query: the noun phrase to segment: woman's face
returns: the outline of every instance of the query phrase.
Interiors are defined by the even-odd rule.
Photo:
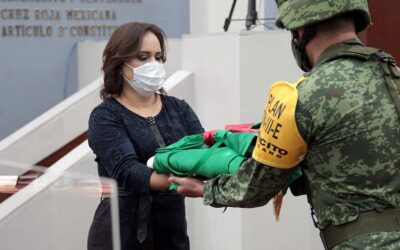
[[[143,37],[141,48],[135,57],[126,63],[135,68],[142,65],[147,63],[156,61],[162,63],[163,56],[159,40],[152,32],[147,32]],[[124,76],[128,79],[133,79],[133,70],[126,65],[123,65],[122,69]]]

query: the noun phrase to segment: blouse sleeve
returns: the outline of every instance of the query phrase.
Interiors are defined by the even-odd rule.
[[[115,179],[118,183],[118,187],[122,188],[126,191],[140,193],[149,191],[149,185],[151,170],[141,163],[138,160],[135,149],[129,139],[123,124],[113,112],[104,108],[96,108],[91,114],[89,121],[88,139],[89,145],[97,157],[97,160],[99,164],[99,174]]]
[[[197,116],[188,103],[187,103],[183,100],[182,99],[181,107],[184,123],[185,128],[188,135],[203,133],[204,129],[201,124]]]

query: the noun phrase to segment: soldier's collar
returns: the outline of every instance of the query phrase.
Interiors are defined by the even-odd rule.
[[[357,38],[347,40],[341,43],[332,45],[325,50],[318,59],[316,63],[310,72],[306,73],[307,76],[311,73],[322,64],[328,61],[332,58],[339,53],[344,51],[348,49],[350,45],[351,46],[364,46],[362,42]]]

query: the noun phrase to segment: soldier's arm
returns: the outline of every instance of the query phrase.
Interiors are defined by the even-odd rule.
[[[267,104],[265,109],[263,122],[260,131],[253,156],[241,166],[237,172],[233,174],[223,174],[205,183],[192,178],[187,178],[171,177],[170,182],[179,184],[177,191],[185,196],[192,197],[204,197],[204,203],[216,207],[222,207],[226,206],[237,207],[255,207],[264,205],[280,191],[287,188],[289,178],[294,172],[307,151],[306,148],[307,144],[312,138],[312,132],[315,127],[311,116],[307,109],[299,102],[295,105],[297,101],[297,96],[293,96],[294,89],[287,84],[283,83],[276,86],[290,89],[283,95],[289,97],[280,102],[279,98],[273,97]],[[274,123],[278,127],[271,129],[272,119]],[[272,106],[270,105],[282,108],[271,109],[267,107]],[[274,114],[274,110],[279,110],[283,112]],[[272,162],[274,165],[267,165]]]
[[[294,171],[294,168],[290,169],[280,169],[261,164],[252,158],[243,163],[235,174],[224,174],[206,182],[204,186],[204,204],[210,205],[216,207],[222,207],[226,206],[235,207],[256,207],[264,205],[281,190],[287,188],[288,179]]]

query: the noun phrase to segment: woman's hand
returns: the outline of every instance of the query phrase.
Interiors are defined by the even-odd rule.
[[[168,181],[169,176],[161,174],[158,174],[154,171],[153,171],[150,177],[150,189],[155,191],[159,191],[168,190],[170,184]]]
[[[171,176],[168,180],[169,182],[178,184],[176,191],[184,196],[189,197],[203,197],[204,189],[204,183],[201,181],[195,178],[191,177],[186,177],[182,178],[174,176]]]

